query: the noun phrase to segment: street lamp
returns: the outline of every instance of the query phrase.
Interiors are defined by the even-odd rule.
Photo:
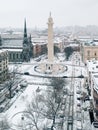
[[[22,130],[26,130],[24,128],[24,116],[22,114],[21,118],[22,124]]]

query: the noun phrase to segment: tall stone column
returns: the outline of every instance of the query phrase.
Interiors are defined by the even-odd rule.
[[[48,60],[49,62],[53,62],[54,58],[54,50],[53,37],[53,20],[51,16],[51,12],[50,15],[48,19],[48,24],[47,22],[48,26]]]

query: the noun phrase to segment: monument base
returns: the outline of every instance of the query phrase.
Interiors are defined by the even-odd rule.
[[[67,66],[66,66],[62,64],[61,64],[57,63],[59,64],[55,63],[40,63],[39,65],[35,67],[35,71],[39,73],[46,74],[59,74],[64,72],[67,71]]]

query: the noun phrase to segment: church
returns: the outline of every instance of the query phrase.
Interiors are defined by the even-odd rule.
[[[33,52],[33,47],[31,39],[31,35],[28,36],[27,31],[26,22],[26,18],[24,21],[24,32],[23,37],[19,37],[15,38],[16,37],[6,38],[6,39],[1,37],[0,35],[0,49],[7,51],[6,50],[8,51],[8,56],[9,62],[19,63],[22,62],[26,62],[30,61],[31,56],[32,58]]]

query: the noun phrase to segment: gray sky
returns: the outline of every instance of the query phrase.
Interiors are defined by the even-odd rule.
[[[51,11],[54,22],[54,26],[62,26],[79,25],[83,26],[88,25],[98,25],[98,0],[0,0],[0,28],[3,27],[23,27],[24,22],[24,18],[28,19],[27,20],[27,27],[36,27],[40,28],[43,27],[47,27],[47,20],[49,16],[50,11]]]

